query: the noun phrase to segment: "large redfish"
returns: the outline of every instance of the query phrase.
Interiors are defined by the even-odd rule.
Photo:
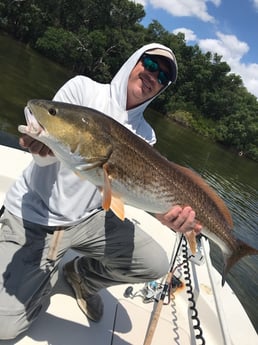
[[[196,217],[203,227],[201,232],[212,240],[221,248],[224,258],[224,269],[222,279],[222,285],[225,281],[225,276],[233,265],[243,257],[247,255],[258,254],[258,250],[253,248],[236,238],[233,234],[233,224],[230,212],[222,200],[201,177],[191,170],[169,161],[143,140],[115,120],[93,109],[64,103],[42,100],[30,100],[27,105],[31,113],[27,118],[27,126],[19,126],[19,131],[27,134],[44,143],[53,151],[57,158],[76,173],[102,189],[103,195],[103,209],[111,208],[120,218],[124,220],[124,202],[133,206],[154,213],[165,213],[174,205],[189,205],[196,211]]]

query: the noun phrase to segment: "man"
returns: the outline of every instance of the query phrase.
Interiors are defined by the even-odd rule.
[[[22,136],[19,143],[33,153],[34,159],[8,192],[4,203],[5,209],[1,218],[0,251],[0,339],[11,339],[27,329],[37,317],[57,278],[57,267],[62,257],[69,248],[79,249],[84,255],[64,265],[64,275],[74,291],[79,307],[93,321],[101,320],[103,312],[103,303],[98,293],[100,289],[116,284],[144,282],[159,278],[168,271],[169,264],[164,251],[150,236],[127,220],[122,223],[111,211],[105,212],[101,207],[101,196],[97,188],[87,181],[83,181],[60,163],[46,146],[27,136]],[[55,95],[54,100],[94,108],[114,118],[135,133],[146,140],[150,145],[154,145],[156,141],[155,133],[143,116],[143,112],[149,103],[167,87],[171,82],[175,82],[177,75],[177,65],[175,56],[169,48],[159,44],[149,44],[136,51],[124,64],[109,84],[101,84],[83,76],[77,76],[66,83]],[[200,232],[200,226],[196,224],[194,211],[189,207],[182,208],[177,205],[164,215],[157,215],[159,220],[174,230],[183,232],[194,229]],[[155,261],[151,254],[155,252]]]

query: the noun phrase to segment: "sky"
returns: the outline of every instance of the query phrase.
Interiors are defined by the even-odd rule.
[[[154,20],[156,20],[168,31],[176,34],[180,32],[184,33],[187,46],[197,44],[204,53],[208,51],[216,53],[222,57],[222,61],[226,61],[231,68],[231,72],[241,76],[244,84],[248,91],[258,98],[258,0],[131,0],[143,5],[147,16],[141,21],[142,25],[146,26]]]

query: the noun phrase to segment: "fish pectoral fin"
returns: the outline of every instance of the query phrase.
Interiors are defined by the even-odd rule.
[[[125,218],[124,203],[120,197],[112,195],[111,203],[110,208],[114,213],[120,220],[124,221]]]
[[[101,166],[102,162],[103,161],[95,161],[93,162],[86,162],[82,164],[77,165],[73,171],[74,171],[77,176],[83,179],[85,179],[85,177],[83,173],[86,171],[88,171],[97,167]]]
[[[107,168],[108,170],[108,166],[109,165],[105,164],[103,166],[103,170],[104,182],[102,190],[102,205],[103,209],[107,211],[107,210],[111,209],[114,213],[120,220],[124,221],[125,217],[124,204],[122,200],[119,196],[112,194],[111,185],[111,178],[108,173]]]
[[[102,192],[103,196],[102,201],[102,206],[105,211],[109,210],[111,205],[112,194],[111,187],[110,178],[107,171],[107,166],[105,165],[103,165],[103,172],[104,180]]]
[[[77,165],[75,169],[76,169],[76,171],[80,173],[81,172],[90,170],[95,168],[101,166],[101,165],[103,162],[98,160],[97,161],[91,162],[86,162],[82,164]]]
[[[196,236],[194,230],[186,232],[184,234],[187,240],[191,251],[193,255],[195,255],[197,250]]]
[[[74,172],[79,178],[84,179],[86,178],[81,174],[81,172],[77,170],[76,170]]]

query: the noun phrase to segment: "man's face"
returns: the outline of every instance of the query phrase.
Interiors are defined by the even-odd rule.
[[[127,109],[130,109],[148,100],[157,94],[165,85],[160,84],[158,80],[159,71],[153,72],[150,71],[145,68],[142,59],[140,59],[131,72],[129,76],[128,82],[127,95]],[[163,61],[155,56],[155,60],[159,65],[162,70],[168,74],[168,69],[166,65]]]

